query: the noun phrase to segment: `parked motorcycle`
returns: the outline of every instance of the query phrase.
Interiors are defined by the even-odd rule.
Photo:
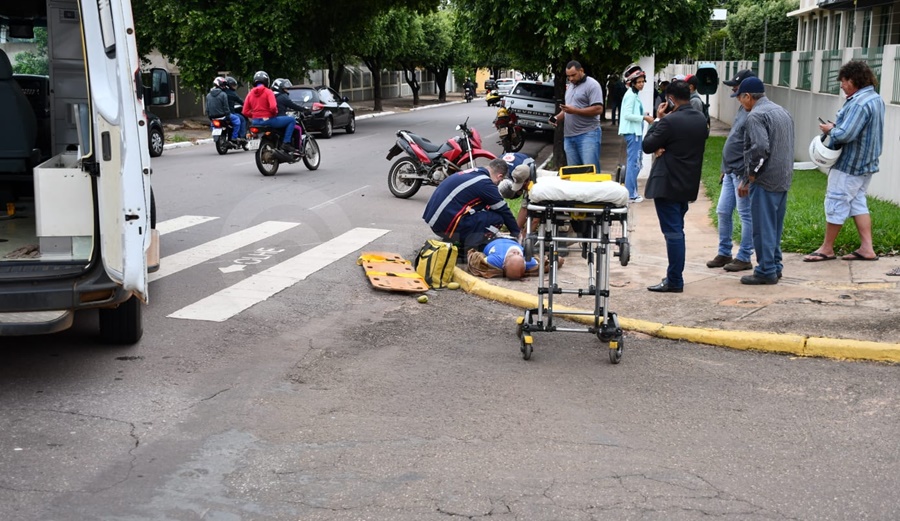
[[[481,136],[476,129],[468,127],[468,117],[465,122],[455,128],[461,134],[450,138],[443,144],[435,144],[423,137],[406,130],[399,130],[396,134],[398,138],[386,157],[388,161],[405,151],[406,156],[399,159],[391,166],[388,177],[389,188],[393,195],[399,198],[408,198],[414,195],[423,184],[436,186],[447,177],[453,173],[483,165],[496,158],[494,154],[482,148]]]
[[[495,89],[488,92],[485,97],[488,106],[493,106],[497,105],[501,102],[502,96],[500,95],[498,90]]]
[[[276,174],[281,163],[292,164],[301,160],[310,171],[316,170],[320,164],[320,151],[317,142],[305,129],[302,115],[295,115],[296,126],[291,140],[296,151],[290,152],[282,150],[283,134],[283,129],[262,125],[250,125],[251,138],[248,148],[256,150],[256,163],[259,171],[265,176],[272,176]]]
[[[235,139],[230,138],[233,132],[234,127],[228,116],[219,118],[211,118],[211,130],[212,138],[215,143],[216,150],[220,155],[224,155],[230,150],[236,150],[238,149],[249,150],[248,143],[246,136]]]
[[[521,125],[518,124],[518,116],[513,112],[508,111],[505,107],[501,106],[498,110],[495,118],[493,122],[501,141],[497,143],[502,146],[504,153],[517,152],[523,148],[525,141],[525,132]]]

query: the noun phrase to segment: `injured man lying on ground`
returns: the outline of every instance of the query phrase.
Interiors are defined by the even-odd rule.
[[[515,240],[508,238],[498,238],[489,242],[482,251],[471,249],[467,253],[467,263],[468,271],[474,275],[486,278],[491,278],[503,276],[512,280],[520,279],[525,276],[538,274],[539,265],[536,258],[525,259],[522,247]],[[560,266],[564,263],[564,258],[559,258]]]

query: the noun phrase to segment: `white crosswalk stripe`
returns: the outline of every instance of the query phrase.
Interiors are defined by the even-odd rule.
[[[339,236],[237,283],[232,286],[185,307],[169,315],[172,318],[221,322],[305,279],[311,274],[346,256],[385,234],[390,230],[363,228],[355,228]],[[165,266],[165,258],[161,263]]]
[[[157,223],[156,229],[160,235],[163,235],[184,229],[210,221],[218,219],[218,217],[198,216],[185,215],[165,221]]]
[[[248,245],[298,226],[300,223],[273,221],[268,221],[214,240],[199,246],[162,258],[160,264],[160,269],[156,272],[149,275],[150,282],[152,282],[215,258]]]

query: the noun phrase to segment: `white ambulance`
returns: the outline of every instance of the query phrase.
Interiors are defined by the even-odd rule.
[[[47,27],[49,72],[44,100],[24,91],[13,76],[9,55],[0,51],[0,275],[0,346],[13,345],[15,336],[57,332],[72,325],[74,312],[98,307],[100,339],[115,344],[134,344],[142,337],[142,307],[148,298],[148,265],[158,264],[158,239],[156,234],[145,106],[172,104],[168,74],[162,69],[142,74],[136,44],[130,0],[5,0],[0,3],[0,34],[6,42],[28,41],[36,27]]]

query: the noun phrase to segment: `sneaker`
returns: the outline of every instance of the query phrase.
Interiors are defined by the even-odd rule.
[[[734,260],[727,264],[723,267],[725,271],[732,272],[742,271],[754,268],[751,262],[743,261],[738,259],[734,259]]]
[[[644,199],[642,196],[638,195],[637,197],[629,199],[630,203],[640,203],[644,201]]]
[[[281,149],[286,152],[291,153],[296,152],[296,149],[292,144],[288,143],[282,143]]]
[[[720,255],[716,255],[716,257],[710,261],[709,260],[706,264],[708,268],[720,268],[732,262],[733,258],[730,256]]]

